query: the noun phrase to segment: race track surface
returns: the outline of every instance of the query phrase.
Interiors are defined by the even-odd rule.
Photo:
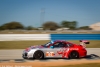
[[[23,60],[22,55],[22,53],[24,49],[13,49],[9,50],[5,49],[7,50],[0,50],[0,60],[14,60],[12,59],[19,60]],[[88,53],[87,54],[87,58],[83,58],[86,59],[92,59],[90,58],[95,59],[100,59],[100,48],[87,48]],[[56,60],[54,59],[49,59],[49,61],[52,60]],[[58,60],[62,60],[64,59],[60,59]],[[27,60],[30,61],[31,61],[31,60]],[[33,61],[34,60],[32,60],[32,61]],[[44,60],[43,59],[43,61],[44,61]]]

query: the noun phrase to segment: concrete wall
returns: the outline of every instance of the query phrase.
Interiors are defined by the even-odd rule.
[[[50,35],[48,34],[0,34],[0,41],[12,41],[13,39],[13,41],[26,40],[50,40]]]
[[[27,40],[100,40],[100,34],[0,34],[0,41],[14,41]]]

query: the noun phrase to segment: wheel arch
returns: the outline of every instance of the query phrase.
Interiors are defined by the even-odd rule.
[[[69,58],[71,53],[73,52],[77,52],[79,57],[80,57],[80,55],[78,51],[77,50],[73,50],[69,52],[68,57]]]
[[[36,50],[33,55],[33,59],[34,57],[34,56],[37,51],[41,51],[43,54],[43,59],[44,57],[45,56],[43,51],[41,50]]]

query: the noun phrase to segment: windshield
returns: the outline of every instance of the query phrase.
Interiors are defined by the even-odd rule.
[[[49,46],[49,45],[53,43],[51,42],[47,42],[49,43],[42,45],[45,47]]]
[[[48,43],[43,46],[49,46],[51,43],[49,41]]]

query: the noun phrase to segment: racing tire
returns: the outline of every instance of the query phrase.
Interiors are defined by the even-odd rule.
[[[43,59],[44,57],[44,53],[41,51],[39,50],[35,52],[33,58],[36,59]]]
[[[76,51],[72,51],[69,55],[69,59],[79,59],[79,53]]]

